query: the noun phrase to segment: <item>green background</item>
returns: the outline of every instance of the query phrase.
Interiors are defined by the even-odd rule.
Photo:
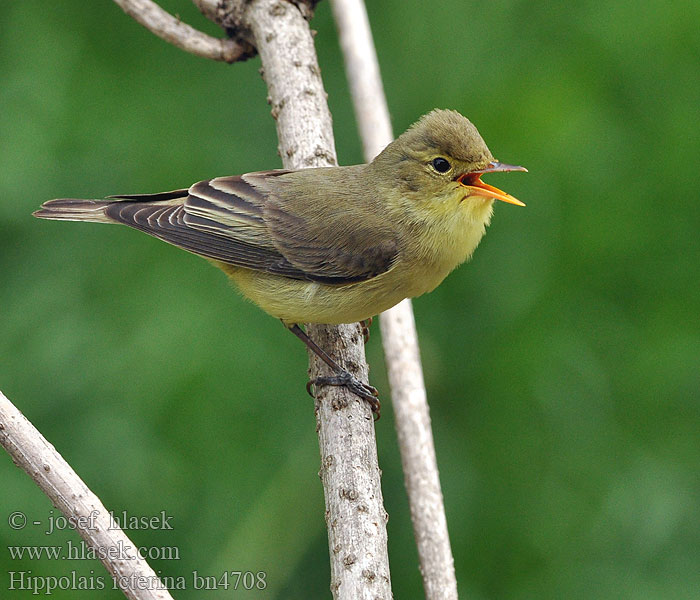
[[[700,240],[699,180],[700,4],[696,2],[430,2],[383,0],[368,6],[396,133],[434,107],[455,108],[473,120],[499,160],[528,166],[530,173],[495,176],[490,180],[527,203],[527,209],[498,203],[491,228],[471,262],[457,270],[433,293],[414,302],[460,595],[472,599],[580,598],[695,599],[700,588]],[[200,259],[127,228],[34,220],[29,214],[48,198],[164,191],[207,178],[281,166],[258,59],[230,66],[193,57],[155,38],[109,2],[5,0],[0,6],[0,388],[48,438],[110,509],[136,515],[172,515],[173,531],[132,531],[137,545],[178,547],[179,559],[150,562],[162,575],[188,577],[187,590],[173,592],[176,598],[329,598],[327,545],[312,402],[304,392],[307,359],[303,347],[275,321],[235,294],[221,274]],[[78,543],[75,532],[44,534],[53,506],[6,455],[0,458],[0,597],[31,597],[28,591],[7,592],[10,571],[31,571],[34,576],[78,574],[107,577],[98,561],[12,560],[6,546]],[[377,425],[395,598],[422,597],[377,325],[367,348],[374,382],[384,397],[384,415]],[[329,6],[321,2],[313,25],[342,164],[363,160]],[[266,572],[267,591],[195,591],[190,581],[195,570],[202,576],[249,570]],[[194,26],[218,33],[186,0],[161,3]],[[53,598],[121,598],[117,591],[54,591]],[[14,532],[7,523],[13,510],[43,524]]]

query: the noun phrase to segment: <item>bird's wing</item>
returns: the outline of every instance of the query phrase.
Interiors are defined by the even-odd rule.
[[[296,279],[307,278],[302,271],[294,267],[279,253],[270,239],[261,213],[267,195],[245,181],[244,176],[232,176],[198,182],[187,189],[155,194],[121,195],[111,197],[103,212],[107,219],[127,225],[201,256],[237,266],[264,271]],[[281,171],[265,172],[265,176],[273,177],[285,173]]]
[[[293,202],[285,202],[285,197],[275,194],[270,197],[264,209],[264,218],[275,245],[290,264],[304,272],[312,280],[328,283],[350,283],[370,279],[390,269],[398,256],[398,246],[395,236],[381,222],[360,210],[346,212],[342,206],[342,202],[320,207],[296,196]],[[324,198],[324,194],[319,194],[319,198]]]
[[[276,193],[286,186],[276,183],[277,178],[291,172],[280,170],[211,179],[194,184],[189,189],[150,195],[125,195],[112,197],[117,201],[106,205],[105,215],[110,219],[143,231],[186,250],[221,262],[295,279],[303,279],[331,284],[342,284],[367,280],[389,269],[397,256],[397,246],[392,237],[372,229],[362,222],[352,230],[343,214],[327,214],[320,218],[311,219],[317,210],[307,198],[299,198],[296,192],[294,202],[286,202]]]

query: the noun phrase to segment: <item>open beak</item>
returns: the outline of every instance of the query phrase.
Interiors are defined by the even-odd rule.
[[[470,195],[476,195],[496,199],[519,206],[526,206],[523,202],[497,188],[482,182],[480,178],[482,174],[486,173],[497,172],[520,171],[527,172],[527,169],[521,166],[515,166],[493,161],[486,168],[461,175],[457,180],[461,185],[470,189]]]

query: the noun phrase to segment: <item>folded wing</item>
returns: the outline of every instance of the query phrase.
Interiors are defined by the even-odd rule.
[[[356,229],[352,232],[340,215],[325,220],[320,228],[317,222],[311,222],[308,205],[296,215],[274,196],[274,180],[290,171],[278,170],[200,181],[189,188],[156,194],[114,196],[104,200],[59,199],[46,202],[34,214],[39,218],[122,223],[201,256],[233,265],[265,272],[293,279],[339,284],[361,281],[371,278],[390,268],[396,256],[396,245],[389,236],[365,235]],[[305,205],[294,202],[297,208]]]

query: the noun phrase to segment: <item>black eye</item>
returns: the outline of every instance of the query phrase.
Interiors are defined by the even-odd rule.
[[[431,163],[432,167],[439,173],[445,173],[451,169],[451,165],[449,161],[442,157],[438,157],[433,159]]]

